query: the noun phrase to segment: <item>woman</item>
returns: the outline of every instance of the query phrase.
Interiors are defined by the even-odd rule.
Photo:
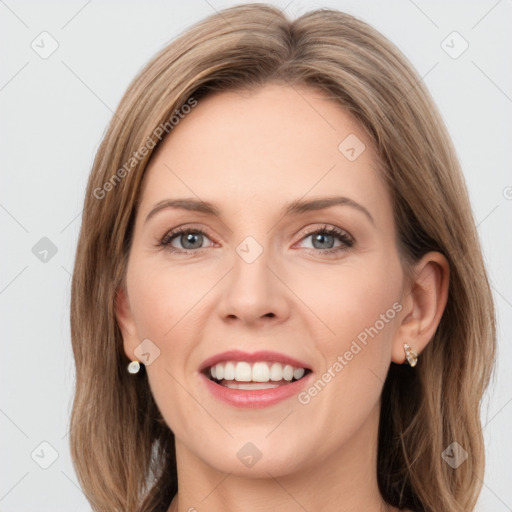
[[[71,319],[77,381],[71,427],[71,449],[79,480],[94,510],[151,511],[300,510],[341,512],[351,510],[468,511],[474,508],[483,478],[484,450],[479,414],[480,400],[489,380],[496,347],[493,303],[464,181],[450,140],[432,99],[403,55],[376,30],[347,14],[319,9],[290,22],[276,7],[252,4],[224,10],[199,23],[160,52],[130,85],[100,146],[88,184],[74,271]]]

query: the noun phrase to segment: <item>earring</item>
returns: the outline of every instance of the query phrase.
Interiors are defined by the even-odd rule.
[[[140,369],[140,365],[139,361],[135,360],[133,361],[132,361],[127,365],[127,369],[130,374],[134,374],[138,373]]]
[[[406,357],[407,360],[410,366],[413,367],[417,364],[418,356],[416,352],[407,344],[404,344],[404,350]]]

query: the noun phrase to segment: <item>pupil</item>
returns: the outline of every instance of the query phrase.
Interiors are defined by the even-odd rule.
[[[322,234],[320,233],[313,237],[313,245],[317,248],[324,249],[328,248],[332,248],[333,236],[334,235]],[[326,238],[329,239],[329,247],[316,247],[314,243],[318,241],[321,245],[323,243],[327,243],[325,240]]]
[[[183,247],[190,249],[199,248],[202,246],[202,235],[198,233],[194,234],[190,233],[186,235],[182,235],[182,238]],[[196,244],[199,239],[199,245],[195,246],[194,245],[194,239],[195,239]],[[184,239],[185,243],[183,243]]]

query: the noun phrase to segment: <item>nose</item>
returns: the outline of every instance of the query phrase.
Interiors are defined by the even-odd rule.
[[[218,311],[223,321],[233,323],[237,322],[249,326],[268,324],[276,325],[288,319],[290,307],[290,293],[277,269],[278,265],[272,259],[268,251],[264,250],[253,262],[251,258],[246,258],[242,251],[235,254],[233,260],[233,268],[223,280],[222,289],[222,295],[219,302]]]

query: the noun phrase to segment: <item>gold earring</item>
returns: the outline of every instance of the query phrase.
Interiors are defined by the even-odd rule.
[[[134,374],[138,373],[140,369],[140,365],[139,361],[135,360],[133,361],[132,361],[128,364],[127,369],[130,374]]]
[[[406,357],[407,360],[410,366],[413,367],[417,364],[418,356],[416,352],[407,344],[404,344],[404,350]]]

